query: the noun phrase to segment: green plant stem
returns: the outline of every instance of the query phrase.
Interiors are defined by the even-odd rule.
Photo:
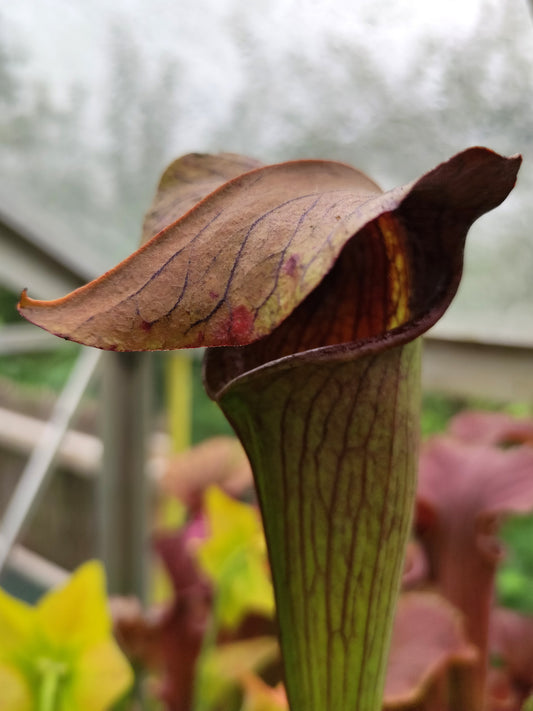
[[[50,660],[42,660],[41,666],[42,670],[41,681],[39,691],[37,711],[57,711],[58,707],[57,703],[59,696],[60,686],[66,671],[64,665]]]

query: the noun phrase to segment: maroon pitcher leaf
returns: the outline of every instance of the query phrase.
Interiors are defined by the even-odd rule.
[[[518,418],[506,413],[494,412],[486,412],[466,411],[457,415],[450,420],[448,430],[451,435],[467,442],[473,442],[503,446],[510,446],[522,444],[533,444],[533,418]]]
[[[402,591],[410,590],[420,586],[427,581],[428,575],[428,563],[426,554],[424,549],[418,540],[410,540],[407,546],[404,563],[404,568],[402,576]]]
[[[499,523],[505,514],[524,513],[533,510],[533,448],[525,446],[504,450],[486,445],[468,444],[451,437],[441,436],[430,439],[422,449],[417,496],[423,516],[419,526],[419,533],[428,553],[431,574],[443,595],[455,605],[465,616],[469,638],[480,649],[479,694],[482,686],[487,656],[489,618],[493,600],[495,570],[503,552],[496,535]]]
[[[490,632],[490,649],[491,655],[498,663],[497,675],[493,675],[500,681],[506,678],[508,694],[512,699],[516,699],[516,709],[522,708],[522,704],[529,695],[533,693],[533,617],[520,614],[515,611],[497,607],[492,614]],[[495,691],[499,688],[493,683],[492,687]]]
[[[171,711],[187,711],[191,708],[194,692],[194,681],[197,663],[208,624],[212,602],[212,592],[208,583],[196,566],[188,547],[190,531],[195,525],[190,524],[184,530],[171,534],[161,534],[156,537],[154,545],[165,566],[173,586],[174,597],[160,618],[157,630],[159,648],[161,656],[159,667],[162,672],[159,695]]]
[[[452,685],[452,670],[456,667],[472,667],[477,659],[477,650],[466,638],[460,614],[444,598],[432,593],[406,593],[400,597],[395,618],[387,673],[383,708],[388,711],[405,709],[432,708],[439,709],[448,708],[445,704],[450,692],[448,687]],[[432,700],[434,705],[423,703]]]
[[[251,343],[275,330],[320,284],[343,252],[340,268],[343,277],[355,273],[350,284],[343,278],[338,294],[349,307],[341,306],[334,326],[318,326],[283,339],[287,351],[304,350],[328,343],[350,342],[356,338],[379,337],[411,318],[421,330],[431,324],[425,322],[430,294],[436,320],[455,291],[461,272],[463,242],[467,229],[476,217],[500,203],[514,184],[520,158],[507,159],[477,147],[456,156],[412,184],[383,194],[369,178],[347,165],[324,161],[298,161],[252,170],[222,185],[106,275],[65,297],[51,302],[35,301],[23,294],[19,309],[27,319],[58,335],[96,347],[114,350],[152,350],[207,345],[239,345]],[[312,302],[320,307],[313,324],[331,324],[331,319],[320,318],[331,308],[331,299],[322,292]],[[297,316],[298,322],[310,319],[306,314]],[[170,221],[176,217],[169,207]],[[435,232],[432,241],[425,236]]]

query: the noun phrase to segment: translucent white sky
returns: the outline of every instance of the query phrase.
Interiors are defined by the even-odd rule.
[[[244,0],[196,0],[192,2],[165,0],[116,0],[110,5],[107,0],[94,0],[84,3],[73,3],[69,0],[19,0],[0,10],[3,36],[15,44],[20,43],[28,55],[30,72],[35,75],[45,75],[59,99],[67,85],[74,81],[91,84],[100,79],[107,57],[109,19],[123,24],[144,50],[147,62],[163,54],[179,55],[191,48],[183,46],[183,38],[195,39],[194,69],[199,80],[207,73],[213,78],[226,82],[230,79],[235,49],[220,25],[232,11],[245,15],[256,14],[259,19],[256,32],[259,40],[275,47],[277,42],[297,41],[304,48],[316,48],[324,31],[357,36],[365,35],[385,63],[395,67],[423,34],[429,30],[449,35],[462,34],[474,24],[481,7],[481,0],[447,0],[443,2],[404,0],[380,2],[359,0],[355,9],[353,0],[264,0],[251,3]]]

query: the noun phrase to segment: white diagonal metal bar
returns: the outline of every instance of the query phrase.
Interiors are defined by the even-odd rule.
[[[54,587],[64,584],[69,576],[69,572],[63,568],[22,546],[16,543],[12,549],[9,559],[9,569],[25,579],[45,590]]]
[[[2,520],[0,528],[0,574],[4,567],[11,550],[29,519],[48,481],[58,449],[67,431],[68,427],[80,404],[83,395],[100,362],[101,352],[94,349],[83,349],[74,366],[66,384],[57,400],[50,418],[28,461]]]

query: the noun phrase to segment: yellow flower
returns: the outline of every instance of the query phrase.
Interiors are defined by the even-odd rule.
[[[103,568],[96,560],[80,567],[64,586],[47,594],[33,607],[14,598],[0,589],[0,711],[106,711],[131,685],[133,678],[131,668],[112,637],[110,616],[108,611]]]

